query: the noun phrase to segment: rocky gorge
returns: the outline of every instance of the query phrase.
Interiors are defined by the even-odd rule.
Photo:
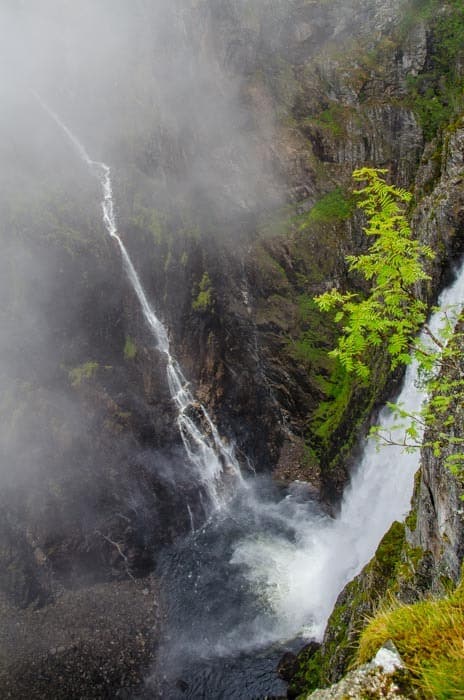
[[[189,471],[162,363],[122,267],[118,250],[103,232],[98,187],[27,88],[31,86],[48,100],[99,158],[111,163],[119,229],[148,293],[169,330],[171,344],[198,401],[207,408],[225,441],[233,442],[244,475],[273,475],[278,490],[300,481],[320,510],[335,514],[371,417],[402,379],[390,374],[382,352],[374,358],[372,384],[362,387],[327,357],[337,335],[337,326],[314,307],[313,296],[334,286],[362,291],[362,282],[347,270],[345,255],[365,249],[363,222],[351,194],[352,169],[364,163],[389,169],[392,180],[415,192],[410,215],[416,235],[436,250],[429,287],[417,291],[433,303],[463,250],[463,109],[451,87],[462,84],[462,51],[456,47],[463,15],[453,1],[427,13],[418,2],[351,0],[335,3],[225,0],[165,3],[100,3],[92,13],[53,1],[38,25],[34,8],[8,9],[10,26],[27,26],[27,36],[49,73],[28,66],[4,88],[8,107],[2,118],[2,212],[2,446],[0,544],[0,579],[2,627],[0,681],[7,697],[119,697],[156,692],[156,680],[144,687],[167,628],[157,610],[179,573],[163,577],[160,567],[168,551],[206,519],[202,493]],[[424,451],[410,518],[391,527],[371,564],[340,595],[319,652],[301,657],[289,689],[293,696],[339,680],[348,667],[362,621],[389,591],[408,603],[459,580],[462,546],[461,485],[430,452]],[[94,13],[108,21],[110,41],[102,41]],[[50,41],[53,75],[43,56],[42,35]],[[70,14],[79,30],[57,39]],[[235,686],[233,697],[256,697]],[[46,645],[36,630],[45,629]]]

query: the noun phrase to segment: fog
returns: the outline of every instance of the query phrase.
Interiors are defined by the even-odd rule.
[[[199,349],[176,345],[162,358],[120,255],[125,246],[159,319],[182,323],[186,296],[190,312],[197,271],[182,268],[178,278],[185,287],[170,298],[160,278],[167,273],[172,240],[191,236],[201,278],[204,249],[225,250],[238,257],[252,239],[259,216],[291,200],[287,170],[302,168],[308,180],[313,173],[292,139],[292,107],[299,88],[293,72],[295,65],[307,80],[304,64],[313,47],[352,31],[353,5],[372,6],[371,0],[342,0],[319,14],[313,3],[279,0],[0,0],[0,299],[0,596],[21,607],[51,603],[66,589],[122,580],[153,571],[158,553],[170,560],[173,542],[208,519],[208,490],[191,468],[176,420],[187,405],[190,417],[202,411],[193,385],[183,406],[165,377],[183,351],[194,366]],[[257,557],[246,530],[266,532],[272,519],[278,536],[283,570],[296,550],[287,545],[313,507],[296,499],[293,515],[283,501],[272,511],[278,489],[270,489],[269,503],[257,493],[251,506],[232,508],[224,520],[224,536],[208,541],[215,522],[203,531],[205,561],[219,561],[232,567],[231,590],[249,568],[248,584],[255,604],[255,582],[249,560]],[[91,165],[95,159],[109,165],[118,236],[107,235],[102,215],[102,184]],[[216,427],[204,411],[202,440],[213,435],[214,468],[231,473],[232,441],[214,437]],[[182,548],[192,549],[195,566],[203,567],[203,558],[183,539],[171,564],[166,564],[166,589],[183,566],[178,586],[191,579],[190,562]],[[203,625],[202,612],[192,606],[193,638]],[[264,641],[277,641],[280,622],[271,610],[272,630]],[[231,653],[240,648],[241,625],[231,630]],[[266,559],[262,574],[274,587],[272,557]],[[288,23],[282,20],[307,12],[314,10],[312,20]],[[290,603],[299,610],[303,593],[299,587]],[[295,614],[286,632],[293,634],[302,620]],[[81,159],[71,132],[89,155]],[[207,322],[199,315],[198,324],[207,339]],[[265,608],[268,592],[260,579],[262,601]],[[258,342],[252,349],[257,367],[260,363]],[[284,123],[286,131],[278,146],[274,142]],[[239,598],[231,620],[242,615]],[[179,336],[166,323],[171,342]],[[291,44],[287,64],[281,57]],[[176,622],[185,622],[174,606]],[[312,523],[305,519],[309,541]],[[261,610],[255,628],[261,633]],[[213,563],[213,574],[223,571]]]
[[[111,550],[95,533],[102,532],[137,549],[160,547],[178,530],[190,527],[188,470],[166,384],[164,367],[131,302],[118,251],[109,241],[102,222],[100,185],[45,107],[55,111],[93,157],[111,165],[119,230],[137,229],[143,236],[131,244],[142,251],[148,230],[140,222],[159,216],[214,236],[226,238],[267,205],[280,203],[279,185],[243,91],[248,64],[224,54],[224,37],[213,34],[213,22],[227,32],[239,3],[126,0],[3,0],[0,4],[0,234],[2,249],[0,272],[1,486],[3,503],[0,536],[7,544],[1,564],[5,570],[12,561],[20,570],[38,542],[45,553],[46,574],[32,590],[6,572],[0,587],[22,604],[54,595],[51,572],[58,564],[49,551],[64,550],[57,555],[66,582],[91,579],[125,574],[122,559],[110,566]],[[72,532],[92,554],[74,566],[81,544],[67,545]],[[132,364],[125,355],[128,338],[135,338],[140,351]],[[131,520],[131,533],[122,535],[116,509]],[[156,254],[155,246],[134,263],[143,268]],[[272,114],[258,128],[273,130]],[[170,505],[177,499],[183,512],[175,516]],[[168,235],[176,236],[176,223],[169,224]],[[221,24],[214,15],[222,5]],[[173,478],[180,493],[173,496]]]
[[[228,69],[214,43],[219,39],[211,35],[211,8],[208,2],[84,0],[78,3],[64,0],[4,1],[0,5],[1,58],[0,113],[1,195],[3,258],[2,297],[9,300],[3,310],[14,308],[25,336],[45,345],[35,353],[36,364],[51,364],[45,338],[48,332],[47,306],[61,306],[58,279],[63,229],[68,235],[65,247],[76,258],[81,250],[103,245],[98,185],[73,151],[72,146],[35,97],[36,92],[70,127],[94,158],[102,158],[113,167],[120,229],[143,208],[182,212],[195,223],[199,220],[226,221],[241,213],[249,214],[276,196],[272,169],[261,157],[253,117],[241,98],[242,79]],[[80,333],[67,300],[62,320],[68,332]],[[94,282],[108,274],[101,260],[95,264]],[[9,339],[8,362],[22,362]],[[214,234],[221,235],[221,226],[216,226]]]
[[[8,3],[2,7],[2,49],[6,57],[2,64],[2,102],[16,105],[9,118],[15,121],[22,112],[34,113],[34,130],[44,118],[32,103],[30,89],[35,90],[61,115],[95,157],[107,159],[120,167],[131,187],[135,181],[149,179],[143,185],[160,207],[165,198],[192,207],[216,207],[224,217],[252,209],[269,197],[270,174],[261,162],[253,130],[252,117],[240,98],[241,80],[231,73],[216,50],[210,26],[213,2],[192,3],[175,0],[153,2],[110,0],[71,2],[49,1]],[[61,135],[55,134],[55,144]]]

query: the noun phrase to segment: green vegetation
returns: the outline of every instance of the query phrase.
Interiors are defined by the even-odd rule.
[[[126,336],[124,348],[123,353],[124,351],[124,360],[133,360],[137,353],[137,348],[134,340],[130,336]]]
[[[354,114],[354,110],[337,102],[335,102],[327,108],[317,114],[317,115],[304,118],[301,123],[303,127],[316,127],[324,131],[328,131],[331,136],[336,138],[343,136],[346,132],[346,125],[349,115]]]
[[[427,696],[440,700],[460,699],[464,697],[464,659],[463,640],[464,618],[464,584],[462,580],[457,589],[451,594],[442,599],[433,599],[421,601],[412,605],[403,605],[397,602],[392,602],[389,607],[376,614],[362,633],[357,654],[357,663],[367,662],[385,642],[390,639],[395,643],[405,663],[415,676],[417,685]]]
[[[413,8],[409,15],[409,22],[416,20],[418,15],[427,21],[431,29],[431,61],[427,71],[409,79],[409,90],[412,106],[417,115],[427,140],[433,139],[437,131],[445,126],[464,109],[464,74],[462,68],[462,63],[464,56],[464,45],[462,41],[464,34],[464,6],[461,0],[449,0],[444,3],[438,0],[414,2]]]
[[[368,225],[363,231],[374,240],[367,254],[347,257],[350,270],[360,273],[371,285],[370,293],[363,298],[353,292],[341,293],[337,288],[316,298],[316,302],[322,311],[336,310],[335,320],[343,325],[337,348],[330,352],[332,356],[338,358],[345,369],[366,381],[370,375],[369,360],[372,356],[372,349],[386,347],[392,361],[392,367],[410,362],[409,352],[419,328],[426,321],[427,305],[415,296],[414,289],[418,282],[429,279],[422,266],[422,260],[433,257],[433,250],[413,239],[411,229],[404,213],[404,203],[410,202],[411,194],[386,182],[381,176],[387,171],[369,168],[363,168],[352,173],[355,181],[365,183],[363,188],[355,191],[359,198],[358,205],[368,216]]]
[[[301,334],[292,344],[293,353],[300,360],[305,362],[309,365],[320,367],[321,369],[325,370],[325,374],[333,369],[333,360],[327,358],[327,354],[324,345],[329,333],[329,321],[325,315],[321,313],[317,305],[312,297],[305,294],[301,294],[298,299],[299,314],[301,322],[308,327]],[[327,381],[323,376],[319,376],[319,380],[321,385],[321,390],[326,388]]]
[[[44,185],[42,190],[29,192],[26,188],[23,192],[22,185],[8,197],[8,204],[4,208],[4,213],[1,224],[0,237],[8,241],[13,236],[22,242],[27,253],[30,243],[40,240],[41,244],[56,246],[63,249],[71,257],[78,256],[88,252],[97,253],[101,238],[95,235],[94,211],[88,200],[88,195],[85,191],[75,190],[75,198],[70,198],[63,185],[57,184],[53,187],[51,183],[47,189]]]
[[[356,204],[354,198],[340,187],[338,187],[322,196],[308,211],[303,213],[296,213],[295,207],[288,205],[273,213],[271,217],[261,222],[260,233],[264,239],[279,236],[290,236],[292,232],[302,232],[321,224],[337,224],[350,218],[354,212]]]
[[[457,317],[449,309],[444,312],[441,331],[435,334],[425,322],[427,310],[426,304],[415,298],[414,286],[428,278],[423,268],[424,262],[432,257],[430,249],[414,240],[404,212],[410,194],[387,184],[382,177],[385,171],[364,168],[354,173],[355,180],[366,184],[357,192],[360,207],[367,213],[368,222],[365,232],[375,240],[366,254],[348,257],[351,270],[361,273],[370,285],[370,291],[362,296],[333,290],[319,297],[316,302],[321,310],[336,310],[336,321],[342,324],[342,334],[331,356],[339,361],[346,372],[365,382],[372,377],[372,360],[376,347],[386,348],[389,365],[408,364],[413,357],[419,364],[431,400],[419,413],[410,414],[393,405],[399,419],[407,420],[403,445],[409,450],[426,445],[461,478],[464,464],[464,438],[455,436],[454,426],[463,420],[464,387],[462,349],[464,345],[463,320],[456,327]],[[357,578],[347,586],[329,621],[323,648],[302,665],[299,675],[307,691],[330,681],[330,665],[345,668],[355,655],[358,663],[367,662],[388,639],[392,638],[426,698],[464,698],[464,658],[462,636],[464,617],[464,584],[453,594],[442,600],[428,600],[412,605],[391,604],[376,615],[362,635],[359,650],[355,652],[362,618],[379,604],[408,588],[416,579],[425,555],[424,550],[410,546],[404,536],[404,525],[396,523],[382,541],[374,558]],[[405,522],[411,531],[417,528],[417,513],[413,512]],[[429,342],[417,340],[419,325],[424,326]],[[389,438],[375,429],[375,433],[388,442]]]
[[[307,371],[311,373],[315,387],[321,395],[321,399],[311,416],[309,441],[319,457],[328,455],[334,435],[343,424],[349,406],[359,383],[353,375],[348,373],[337,359],[329,356],[327,352],[327,346],[334,342],[333,324],[326,314],[322,313],[312,297],[301,295],[299,299],[300,319],[305,328],[297,339],[290,342],[290,350],[292,355],[306,366]]]
[[[405,421],[405,438],[399,443],[408,450],[429,446],[436,457],[443,456],[447,465],[458,477],[464,472],[464,438],[454,435],[454,428],[464,397],[464,374],[461,359],[461,349],[464,343],[464,332],[455,329],[457,320],[451,309],[444,312],[442,329],[437,334],[425,323],[427,312],[426,303],[415,296],[416,283],[429,279],[423,268],[423,262],[433,257],[432,250],[413,239],[410,227],[400,205],[410,200],[410,194],[386,183],[381,176],[385,171],[364,168],[353,173],[354,180],[368,183],[356,192],[360,198],[359,205],[368,216],[368,226],[363,230],[375,239],[367,254],[347,257],[351,270],[361,273],[371,285],[370,293],[364,297],[349,292],[344,294],[335,289],[316,298],[316,302],[323,311],[337,310],[335,320],[343,324],[337,347],[329,353],[339,360],[346,371],[366,382],[371,372],[369,364],[373,349],[386,348],[392,367],[416,360],[424,377],[430,399],[420,411],[411,413],[394,404],[389,405],[399,420]],[[392,443],[391,435],[383,433],[380,427],[374,427],[372,433],[386,443]],[[421,325],[430,342],[425,343],[416,337]]]
[[[306,697],[307,693],[311,692],[323,686],[321,678],[321,660],[322,656],[319,648],[315,653],[311,648],[307,649],[305,648],[298,654],[297,661],[297,669],[291,679],[288,690],[292,694],[288,697],[301,697]]]
[[[156,245],[160,245],[162,243],[165,236],[165,222],[162,213],[156,209],[144,205],[140,196],[136,196],[134,199],[132,215],[130,222],[131,225],[142,231],[148,231]]]
[[[346,195],[341,188],[338,187],[321,198],[306,215],[301,216],[300,228],[303,229],[315,223],[331,223],[348,219],[353,213],[355,206],[354,200]]]
[[[95,374],[99,368],[99,364],[94,361],[89,361],[68,371],[68,375],[70,380],[73,387],[79,387],[83,381],[91,379]]]
[[[423,380],[426,384],[429,397],[428,401],[418,412],[407,412],[400,405],[389,404],[398,420],[404,422],[405,432],[404,441],[400,443],[408,451],[425,447],[429,448],[435,457],[443,459],[444,463],[460,481],[464,482],[464,438],[455,433],[455,426],[463,423],[462,407],[464,402],[464,366],[462,360],[462,349],[464,345],[464,334],[461,329],[461,324],[456,331],[456,318],[452,310],[447,310],[443,316],[444,325],[439,334],[435,335],[428,328],[432,342],[427,345],[418,342],[414,349],[415,357],[422,369]],[[391,443],[391,439],[381,431],[380,427],[375,427],[372,431],[375,436],[385,443]]]
[[[212,287],[211,280],[208,273],[205,271],[199,285],[199,290],[197,295],[192,304],[193,310],[199,312],[204,312],[211,308],[213,304]]]
[[[328,621],[324,643],[321,648],[308,658],[304,653],[298,656],[299,667],[291,686],[301,693],[306,693],[331,684],[332,670],[334,666],[340,669],[346,669],[356,658],[359,637],[361,633],[363,619],[377,608],[396,578],[396,573],[401,564],[401,557],[405,541],[405,531],[403,523],[395,522],[381,540],[375,555],[359,575],[347,585]]]
[[[405,520],[405,523],[411,532],[415,532],[417,525],[417,512],[416,510],[412,510]]]
[[[334,105],[333,107],[325,110],[320,113],[315,121],[320,125],[330,130],[333,136],[341,136],[343,133],[342,120],[340,118],[344,111],[340,105]]]
[[[321,402],[312,417],[312,424],[315,435],[322,440],[323,444],[327,446],[330,439],[343,420],[354,393],[356,387],[356,383],[353,378],[343,367],[339,362],[336,362],[329,379],[326,382],[326,392],[327,400]]]

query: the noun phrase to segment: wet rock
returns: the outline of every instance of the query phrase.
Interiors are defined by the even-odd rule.
[[[301,649],[296,656],[291,675],[286,679],[289,684],[287,691],[287,698],[290,700],[298,697],[306,690],[306,664],[311,663],[311,660],[320,652],[321,644],[313,640],[312,640]]]
[[[390,640],[381,647],[372,661],[350,672],[339,682],[326,689],[316,691],[306,696],[307,700],[343,700],[363,698],[393,700],[404,700],[417,696],[412,684],[412,676],[404,670],[404,665],[396,648]]]
[[[383,669],[384,672],[388,674],[393,674],[398,669],[404,668],[404,664],[398,651],[392,640],[389,640],[381,647],[374,658],[372,663],[376,666]]]
[[[188,690],[189,686],[189,684],[185,681],[181,679],[178,679],[175,684],[177,688],[179,688],[182,692],[186,692]]]
[[[291,652],[285,652],[279,662],[277,668],[277,672],[280,677],[287,682],[291,679],[294,674],[296,669],[297,659],[296,655]]]

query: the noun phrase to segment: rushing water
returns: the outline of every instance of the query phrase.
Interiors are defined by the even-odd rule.
[[[161,650],[157,674],[167,676],[160,695],[172,699],[189,698],[258,698],[282,693],[282,684],[275,672],[276,661],[285,649],[293,650],[296,640],[320,639],[339,592],[362,568],[374,554],[380,540],[394,520],[402,520],[408,511],[419,460],[419,452],[405,453],[401,447],[388,445],[379,450],[376,441],[368,440],[350,486],[346,490],[339,516],[334,519],[321,512],[306,495],[304,484],[296,484],[283,494],[261,477],[245,492],[238,490],[227,508],[209,520],[195,536],[178,544],[161,564],[160,573],[169,583],[166,605],[171,638]],[[419,410],[425,396],[419,380],[417,364],[408,366],[397,402],[409,413]],[[464,299],[464,265],[452,285],[442,293],[439,302],[440,309],[452,307],[459,311]],[[396,418],[386,407],[378,417],[384,433],[400,441],[404,432],[395,426]],[[436,334],[443,314],[436,312],[428,324]]]
[[[188,458],[193,467],[192,477],[210,496],[209,518],[196,530],[189,504],[192,533],[162,555],[158,572],[164,583],[167,635],[160,649],[158,666],[154,674],[161,683],[162,698],[256,698],[283,693],[285,685],[276,677],[275,666],[283,648],[292,648],[302,639],[320,639],[340,589],[370,560],[380,540],[393,521],[404,517],[408,509],[419,457],[417,453],[406,454],[399,447],[387,446],[378,451],[375,441],[368,440],[361,459],[343,499],[340,515],[335,519],[327,517],[307,496],[304,484],[296,484],[284,493],[264,478],[244,481],[232,449],[223,441],[205,408],[196,401],[171,350],[167,331],[151,306],[127,251],[117,231],[109,165],[91,159],[79,141],[55,113],[36,96],[70,140],[81,158],[98,178],[103,191],[102,212],[106,231],[118,244],[126,272],[160,353],[165,357],[169,389],[177,410],[177,421]],[[419,409],[424,399],[415,363],[408,367],[398,401],[409,413]],[[438,301],[441,308],[460,303],[464,296],[464,267]],[[379,420],[384,432],[397,439],[403,436],[394,429],[395,418],[384,408]],[[440,313],[436,313],[429,323],[435,331],[440,326]]]

